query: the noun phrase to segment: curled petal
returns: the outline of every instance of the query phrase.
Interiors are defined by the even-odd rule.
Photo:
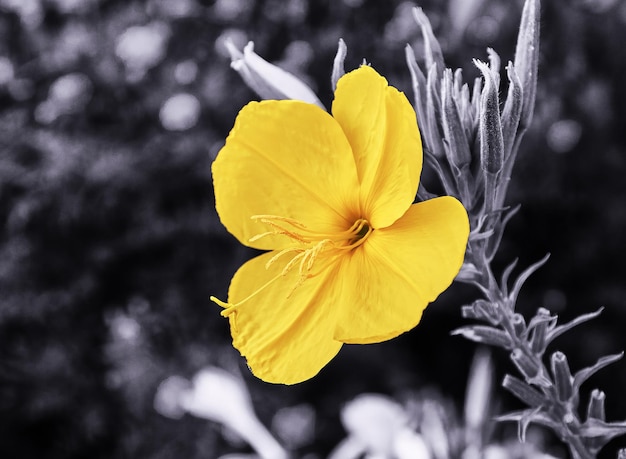
[[[340,313],[334,338],[346,343],[366,344],[388,340],[417,326],[425,307],[450,285],[462,265],[469,232],[468,216],[460,202],[450,197],[442,197],[412,205],[405,215],[388,228],[374,231],[366,242],[343,260],[341,286],[342,296],[338,306]]]
[[[369,66],[363,66],[345,75],[339,80],[332,108],[333,115],[341,126],[352,148],[361,187],[362,216],[368,219],[374,228],[383,228],[390,225],[400,217],[412,203],[416,195],[422,164],[422,147],[415,112],[403,93],[388,85],[386,80]]]

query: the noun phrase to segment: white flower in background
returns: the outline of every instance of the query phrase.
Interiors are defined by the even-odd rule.
[[[199,101],[194,95],[186,93],[179,93],[166,100],[160,109],[159,116],[162,126],[166,129],[172,131],[181,131],[189,129],[196,125],[201,111],[201,106]]]
[[[185,378],[175,375],[167,378],[160,383],[157,389],[153,405],[156,411],[163,416],[173,419],[178,419],[182,418],[185,412],[180,402],[182,394],[192,388],[191,382]]]
[[[141,80],[149,69],[157,65],[164,57],[170,33],[166,24],[156,21],[149,24],[141,26],[132,26],[125,30],[117,40],[115,51],[116,56],[123,61],[127,71],[127,76],[129,80],[135,82]]]
[[[254,52],[254,44],[251,40],[244,48],[242,52],[238,50],[231,40],[227,40],[225,44],[231,56],[231,67],[239,73],[246,84],[256,92],[261,98],[278,100],[289,99],[299,100],[316,105],[326,110],[312,89],[295,76],[288,72],[266,61]]]
[[[347,404],[341,412],[341,420],[347,431],[364,445],[370,453],[379,454],[386,457],[392,449],[394,435],[408,424],[408,418],[403,408],[392,399],[382,395],[374,394],[362,394]]]
[[[352,459],[361,458],[365,454],[368,459],[431,459],[431,454],[425,440],[409,426],[409,418],[404,408],[392,399],[386,396],[377,394],[361,394],[343,407],[341,414],[341,420],[344,427],[349,434],[335,449],[328,459]]]
[[[163,381],[159,387],[155,396],[154,407],[161,414],[175,419],[182,416],[182,412],[186,412],[197,417],[217,422],[232,430],[253,447],[261,459],[286,459],[288,456],[286,452],[258,419],[255,415],[249,393],[242,380],[223,370],[215,367],[208,367],[199,371],[190,382],[180,377],[174,376]]]
[[[430,459],[432,456],[429,448],[422,435],[421,435],[407,427],[397,432],[394,437],[393,445],[392,445],[394,457],[398,459]]]

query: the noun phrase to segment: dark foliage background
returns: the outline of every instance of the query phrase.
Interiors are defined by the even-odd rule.
[[[225,441],[216,425],[187,416],[177,422],[158,415],[152,405],[156,387],[167,375],[191,376],[205,365],[242,368],[261,419],[268,423],[279,408],[307,403],[317,412],[316,439],[300,451],[324,457],[344,435],[338,417],[340,405],[364,390],[395,394],[430,386],[461,403],[473,346],[448,332],[461,324],[460,306],[478,293],[455,286],[429,308],[419,328],[389,343],[347,348],[315,379],[294,387],[270,386],[252,378],[230,344],[227,325],[207,296],[224,296],[232,273],[250,254],[222,228],[214,212],[210,166],[241,107],[254,96],[231,69],[223,44],[227,36],[240,46],[252,38],[258,53],[308,80],[328,105],[332,98],[329,76],[339,37],[348,43],[347,69],[356,67],[364,58],[408,95],[411,90],[402,47],[408,42],[421,51],[421,36],[409,13],[409,2],[367,0],[134,0],[0,0],[0,458],[134,458],[212,457],[243,448]],[[544,305],[565,319],[605,306],[603,317],[559,340],[556,345],[567,354],[574,370],[626,348],[623,327],[626,322],[626,203],[626,90],[626,4],[618,0],[544,1],[539,89],[535,121],[525,140],[509,198],[524,205],[505,236],[500,259],[503,265],[518,256],[523,267],[552,252],[550,262],[526,284],[518,306],[527,315]],[[486,58],[486,46],[495,48],[505,61],[512,58],[522,2],[509,0],[421,1],[442,43],[449,67],[464,67],[466,79],[477,75],[470,58]],[[626,418],[626,363],[619,363],[593,378],[593,383],[606,391],[608,419]],[[512,369],[504,353],[496,352],[498,377]],[[518,403],[499,392],[503,407],[519,408]],[[189,94],[170,103],[166,101],[179,93]],[[621,442],[607,447],[609,458]]]

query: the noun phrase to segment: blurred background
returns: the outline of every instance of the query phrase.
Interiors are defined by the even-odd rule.
[[[210,167],[241,107],[256,97],[231,68],[224,42],[230,38],[239,48],[252,39],[257,53],[306,80],[328,107],[332,99],[330,72],[340,36],[348,43],[347,69],[355,68],[365,59],[412,99],[409,74],[404,61],[404,45],[412,43],[421,63],[422,39],[410,13],[412,2],[363,0],[0,0],[0,458],[213,458],[229,452],[250,452],[249,447],[215,423],[187,415],[175,420],[159,414],[152,405],[160,383],[172,374],[188,378],[210,365],[243,377],[260,420],[301,457],[324,458],[346,434],[339,418],[340,407],[360,393],[378,392],[402,399],[424,390],[450,401],[451,410],[460,412],[474,345],[448,333],[464,323],[459,308],[477,297],[478,291],[455,285],[428,308],[419,327],[391,342],[368,346],[348,346],[313,380],[291,387],[266,384],[252,377],[230,342],[228,324],[208,298],[212,294],[225,299],[229,280],[239,265],[255,253],[240,246],[221,226],[214,210]],[[626,2],[619,0],[554,0],[544,2],[537,106],[532,127],[526,134],[508,200],[523,207],[508,227],[498,259],[502,266],[518,257],[523,268],[551,252],[550,261],[529,280],[520,297],[519,310],[529,317],[542,305],[566,320],[604,306],[602,317],[558,339],[551,349],[565,352],[574,371],[604,355],[625,350],[626,298],[626,125]],[[487,59],[486,47],[493,47],[505,62],[513,57],[522,0],[425,0],[420,3],[432,23],[449,67],[463,67],[466,81],[478,75],[471,58]],[[620,362],[593,377],[583,394],[598,386],[607,393],[607,419],[626,419],[626,362]],[[494,351],[497,384],[512,367],[504,351]],[[523,408],[499,388],[493,396],[500,410]],[[547,435],[544,448],[557,456],[566,454],[557,441]],[[515,425],[497,426],[494,436],[514,437]],[[625,441],[611,442],[604,457],[612,457]],[[295,419],[301,428],[288,433]]]

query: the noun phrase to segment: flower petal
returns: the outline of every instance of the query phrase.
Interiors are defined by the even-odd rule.
[[[242,244],[261,249],[279,249],[293,242],[285,236],[269,236],[252,243],[248,239],[273,228],[250,219],[255,215],[271,215],[295,219],[312,229],[325,232],[347,230],[355,220],[354,212],[358,207],[358,183],[351,149],[338,123],[327,113],[316,106],[299,101],[265,101],[248,103],[240,112],[233,128],[212,166],[217,211],[223,224]]]
[[[274,383],[293,384],[312,378],[337,354],[342,344],[332,338],[337,316],[335,304],[338,293],[334,284],[336,276],[337,265],[331,266],[317,276],[307,279],[295,289],[299,276],[297,267],[282,277],[281,272],[285,264],[277,261],[266,269],[266,263],[276,254],[270,251],[247,262],[234,275],[229,290],[229,303],[237,305],[229,316],[233,344],[247,360],[248,365],[256,376],[265,381]],[[253,297],[239,305],[235,304],[255,293]],[[258,290],[269,282],[268,286]]]
[[[450,285],[462,265],[469,233],[468,216],[461,203],[452,197],[444,196],[412,205],[406,213],[390,227],[374,231],[366,242],[344,259],[341,269],[343,295],[335,338],[345,343],[365,344],[388,340],[417,326],[425,307]]]
[[[262,99],[293,99],[315,104],[324,109],[324,107],[312,89],[295,76],[279,67],[270,63],[254,52],[254,44],[251,40],[243,49],[243,53],[239,51],[231,40],[227,40],[225,44],[231,56],[231,67],[241,75],[247,85],[257,93]]]
[[[390,225],[404,214],[415,198],[422,166],[422,147],[415,112],[404,94],[389,85],[386,80],[370,67],[365,65],[345,75],[339,80],[332,108],[333,115],[340,124],[352,147],[361,185],[361,200],[363,204],[363,217],[368,219],[374,228],[383,228]]]

